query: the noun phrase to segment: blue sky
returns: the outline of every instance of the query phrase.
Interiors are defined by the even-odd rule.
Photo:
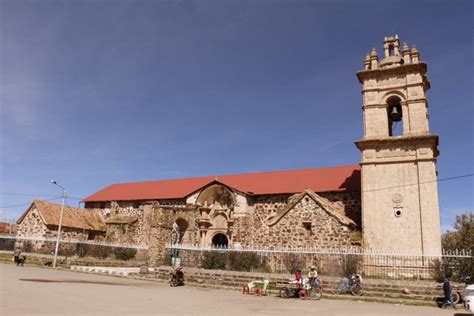
[[[411,45],[415,43],[428,68],[432,89],[428,92],[431,131],[440,135],[439,178],[474,173],[473,82],[473,1],[241,1],[121,1],[23,1],[1,0],[0,5],[0,207],[0,219],[16,219],[27,206],[8,207],[62,193],[48,181],[53,178],[66,187],[71,197],[82,198],[112,183],[208,175],[354,164],[359,162],[360,155],[353,142],[362,136],[361,87],[354,73],[363,68],[364,55],[374,46],[381,55],[384,36],[397,34]],[[445,230],[452,224],[455,214],[474,209],[472,177],[439,183],[442,225]],[[70,199],[68,204],[77,205],[78,200]]]

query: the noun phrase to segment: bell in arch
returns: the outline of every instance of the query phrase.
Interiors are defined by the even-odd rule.
[[[401,121],[402,115],[399,110],[397,106],[392,106],[392,108],[390,112],[390,117],[392,122],[397,122]]]

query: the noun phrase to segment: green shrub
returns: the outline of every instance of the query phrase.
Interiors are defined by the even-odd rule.
[[[0,239],[0,250],[14,250],[15,240],[13,239]]]
[[[98,245],[83,244],[81,248],[76,249],[82,253],[77,253],[80,257],[80,255],[85,256],[91,256],[95,258],[104,259],[108,257],[111,253],[111,251],[110,247]]]
[[[203,258],[201,265],[202,263],[202,268],[207,269],[219,269],[224,270],[226,267],[226,254],[212,251],[209,252],[205,252]]]
[[[76,246],[76,255],[81,258],[85,256],[86,256],[86,252],[85,245],[80,243],[79,242]]]
[[[259,268],[261,265],[260,258],[256,253],[246,252],[238,253],[240,252],[230,252],[228,255],[229,267],[231,270],[238,271],[250,271]]]
[[[115,248],[114,252],[115,256],[117,259],[126,261],[131,259],[134,258],[137,252],[137,250],[133,248],[127,248],[117,247],[119,248]]]
[[[77,253],[76,248],[74,245],[65,243],[63,244],[59,244],[58,255],[69,257],[74,255]]]

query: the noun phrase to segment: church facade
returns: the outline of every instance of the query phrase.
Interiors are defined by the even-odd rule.
[[[363,138],[354,142],[361,153],[361,164],[348,166],[168,180],[114,184],[95,193],[83,200],[86,209],[99,209],[106,222],[106,238],[112,241],[148,245],[153,263],[164,256],[166,243],[172,242],[172,231],[178,231],[176,242],[185,244],[220,245],[231,247],[240,245],[335,248],[353,246],[372,251],[414,251],[421,254],[441,252],[440,226],[436,167],[438,136],[431,134],[429,128],[428,104],[425,93],[431,87],[427,78],[427,64],[421,61],[416,47],[409,48],[406,42],[401,48],[398,36],[384,38],[384,55],[380,60],[374,48],[364,59],[364,70],[357,73],[363,96]]]
[[[358,165],[349,166],[270,172],[132,183],[114,184],[92,195],[84,200],[86,208],[101,210],[107,226],[106,238],[115,242],[140,244],[149,246],[151,261],[159,261],[164,255],[165,244],[172,241],[173,231],[177,231],[179,237],[172,242],[230,247],[245,246],[271,246],[331,248],[361,245],[360,169]]]

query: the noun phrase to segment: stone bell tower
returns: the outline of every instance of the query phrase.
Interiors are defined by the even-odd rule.
[[[384,38],[384,53],[381,61],[375,49],[365,56],[364,69],[356,74],[362,86],[364,126],[364,137],[354,143],[361,152],[362,182],[362,211],[363,243],[365,250],[439,254],[441,250],[441,237],[436,165],[438,136],[430,133],[429,127],[428,103],[425,93],[431,87],[427,77],[427,63],[420,61],[420,54],[414,46],[410,49],[405,42],[400,49],[399,38],[396,36]]]

